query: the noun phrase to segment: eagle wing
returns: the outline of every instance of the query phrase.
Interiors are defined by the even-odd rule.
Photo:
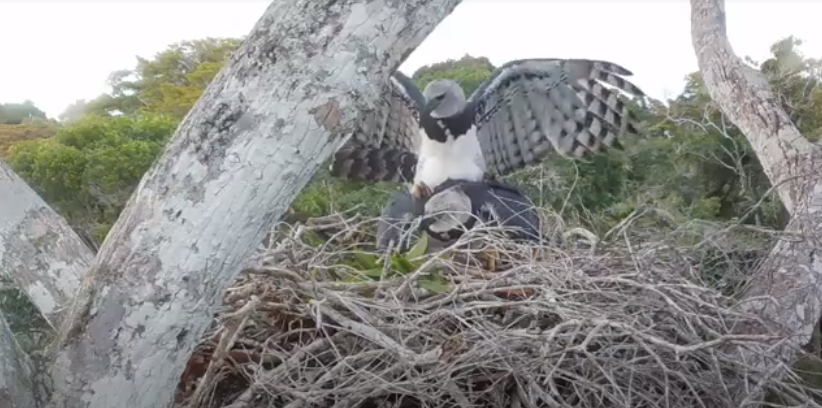
[[[500,67],[469,97],[469,105],[475,112],[474,121],[489,173],[503,175],[523,168],[539,160],[553,149],[564,157],[578,158],[609,147],[620,148],[618,137],[626,133],[638,133],[636,126],[637,119],[618,95],[619,90],[642,97],[645,92],[619,75],[630,76],[631,72],[616,64],[603,61],[579,59],[529,59],[512,61]],[[617,91],[606,88],[602,83],[615,87]]]
[[[421,139],[419,130],[420,114],[424,105],[424,98],[422,93],[409,77],[397,70],[391,77],[384,90],[375,110],[363,113],[358,120],[357,128],[349,142],[338,150],[332,159],[331,170],[332,176],[372,182],[383,181],[403,182],[413,180],[417,159],[417,153]]]

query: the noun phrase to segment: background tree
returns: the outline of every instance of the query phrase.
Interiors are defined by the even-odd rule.
[[[16,144],[9,151],[10,164],[40,195],[69,220],[76,231],[89,240],[92,247],[102,242],[145,172],[158,156],[178,124],[177,119],[167,115],[141,114],[106,118],[90,115],[62,127],[53,138],[37,139]]]
[[[32,101],[27,100],[22,103],[10,103],[0,104],[0,124],[13,125],[17,125],[21,124],[28,119],[47,119],[46,115],[43,111],[36,107]]]
[[[496,68],[487,57],[474,57],[466,54],[458,60],[450,59],[446,61],[424,66],[418,69],[413,73],[412,78],[421,90],[432,80],[445,78],[454,80],[460,83],[463,89],[466,93],[466,97],[476,90],[482,82],[489,78],[491,74]]]
[[[9,151],[12,145],[18,142],[32,140],[45,139],[53,137],[59,128],[58,124],[51,121],[39,119],[27,119],[19,124],[0,124],[0,158],[8,157]]]
[[[772,345],[762,345],[743,351],[739,359],[778,376],[785,373],[786,363],[794,360],[799,349],[809,341],[818,323],[822,309],[822,283],[818,278],[822,272],[822,261],[819,257],[822,223],[822,182],[817,175],[822,159],[822,150],[803,136],[797,127],[798,117],[791,117],[791,111],[797,112],[807,104],[805,95],[813,95],[814,78],[808,78],[807,84],[795,76],[806,65],[792,47],[797,43],[790,39],[774,46],[775,60],[764,65],[763,70],[782,87],[772,93],[768,75],[751,68],[736,56],[726,35],[725,5],[723,0],[691,0],[692,41],[706,86],[712,98],[727,117],[746,136],[791,218],[785,229],[793,238],[779,240],[749,281],[744,293],[743,310],[757,313],[773,329],[785,335]],[[762,378],[750,378],[749,384],[733,384],[739,402],[748,401],[760,395]],[[751,328],[738,328],[742,332]]]
[[[664,209],[682,222],[695,218],[743,222],[768,227],[784,227],[788,216],[776,195],[767,194],[771,185],[746,139],[712,102],[699,72],[687,76],[684,91],[674,99],[663,102],[650,99],[634,101],[647,131],[660,137],[626,141],[626,151],[612,151],[596,155],[584,163],[557,159],[548,161],[510,176],[509,180],[524,188],[539,205],[551,207],[597,232],[605,232],[637,208],[650,204]],[[77,112],[87,109],[96,126],[66,127],[75,133],[92,132],[83,138],[106,138],[96,132],[113,112],[134,118],[135,122],[160,116],[168,119],[166,141],[174,126],[169,120],[182,118],[209,83],[210,78],[239,39],[207,39],[174,43],[151,59],[139,58],[136,67],[112,73],[113,91],[90,102],[79,101],[69,107],[75,121]],[[134,176],[118,181],[118,193],[107,192],[100,208],[100,196],[62,194],[78,187],[58,178],[36,173],[50,168],[58,174],[79,174],[74,161],[54,159],[50,166],[32,167],[32,147],[18,150],[23,157],[9,157],[11,165],[66,216],[82,235],[98,245],[106,234],[115,214],[125,205],[112,197],[124,198],[137,184]],[[799,50],[802,41],[792,38],[781,39],[771,47],[773,55],[759,67],[786,103],[795,106],[797,122],[812,132],[820,121],[818,111],[818,62],[803,56]],[[297,221],[355,207],[365,215],[376,215],[391,192],[403,187],[389,183],[366,184],[331,178],[323,166],[290,206],[288,220]],[[466,56],[425,66],[413,73],[414,79],[421,88],[434,78],[452,78],[471,92],[496,68],[486,57]],[[37,143],[41,163],[63,143]],[[134,163],[133,175],[146,171],[151,160],[144,158]],[[38,124],[44,129],[30,138],[53,135],[57,128]],[[103,151],[82,153],[90,157]]]
[[[71,105],[64,115],[77,116],[77,112],[82,106],[85,113],[93,113],[102,115],[123,114],[132,114],[140,112],[162,113],[182,119],[225,63],[232,52],[238,48],[242,40],[229,38],[207,38],[171,44],[167,49],[157,54],[151,59],[138,57],[135,69],[116,71],[109,76],[108,83],[112,91],[86,103]]]

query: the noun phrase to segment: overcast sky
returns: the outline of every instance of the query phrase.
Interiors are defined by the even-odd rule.
[[[213,0],[72,1],[20,0],[0,0],[2,52],[0,59],[0,102],[21,102],[28,98],[54,118],[76,99],[90,99],[105,91],[105,80],[110,72],[134,67],[136,55],[151,57],[172,42],[207,37],[235,37],[247,34],[270,1],[246,0],[223,1]],[[422,65],[468,54],[488,56],[496,65],[515,58],[540,57],[575,57],[612,60],[634,71],[634,82],[655,98],[673,97],[681,89],[683,76],[697,68],[690,41],[688,0],[608,0],[465,0],[426,40],[400,69],[409,74]],[[805,41],[803,50],[807,56],[822,57],[822,32],[819,28],[822,0],[727,0],[729,38],[738,55],[764,59],[771,44],[779,38],[793,34]]]

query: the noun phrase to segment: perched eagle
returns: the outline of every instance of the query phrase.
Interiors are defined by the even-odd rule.
[[[378,109],[363,114],[351,140],[335,153],[331,167],[331,175],[355,180],[411,182],[410,195],[423,201],[431,196],[431,192],[447,180],[481,181],[487,178],[495,179],[537,162],[552,150],[565,157],[576,158],[610,147],[620,147],[618,138],[627,133],[637,133],[635,118],[618,94],[624,92],[638,96],[645,95],[638,87],[621,77],[632,75],[630,71],[612,62],[581,59],[527,59],[511,61],[501,66],[468,97],[456,82],[446,79],[431,81],[421,93],[408,76],[398,72],[392,75]]]
[[[537,242],[541,240],[540,219],[532,202],[519,190],[511,186],[493,181],[462,181],[448,180],[439,186],[425,202],[423,212],[426,216],[422,219],[421,228],[434,238],[444,242],[457,240],[464,231],[472,229],[478,221],[484,224],[509,228],[509,237],[517,241],[526,241]]]
[[[386,249],[392,239],[402,252],[409,247],[411,235],[407,234],[416,216],[422,216],[419,228],[441,244],[452,242],[460,237],[464,232],[473,228],[478,221],[484,224],[505,227],[508,231],[511,238],[517,241],[539,242],[542,238],[540,218],[531,200],[517,188],[491,180],[479,181],[447,180],[432,191],[432,195],[424,200],[416,200],[408,191],[402,190],[394,193],[388,204],[384,209],[377,233],[377,248]]]

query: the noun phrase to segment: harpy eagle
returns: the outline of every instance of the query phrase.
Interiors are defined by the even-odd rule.
[[[425,232],[441,245],[455,241],[466,231],[471,229],[479,222],[488,225],[506,227],[509,237],[516,241],[540,242],[542,238],[540,218],[531,200],[517,188],[494,180],[472,181],[449,179],[435,188],[430,197],[424,200],[415,200],[407,190],[396,191],[384,209],[377,233],[377,247],[382,250],[389,245],[389,241],[393,239],[402,252],[409,247],[411,235],[406,233],[415,216],[421,216],[419,229]]]
[[[424,201],[424,208],[421,212],[425,215],[421,223],[421,228],[434,238],[441,241],[452,241],[458,239],[463,231],[472,229],[479,222],[511,228],[508,236],[517,241],[541,241],[540,218],[531,200],[515,187],[494,181],[479,181],[448,180],[436,188],[430,198]]]
[[[431,196],[431,191],[447,180],[482,181],[489,175],[493,180],[537,162],[552,150],[565,157],[576,158],[610,147],[620,147],[618,138],[625,133],[638,133],[635,125],[636,119],[618,95],[620,91],[639,96],[645,95],[639,88],[622,77],[633,75],[630,71],[614,63],[599,60],[546,58],[515,60],[502,65],[467,98],[457,82],[446,79],[431,81],[421,93],[408,76],[398,72],[392,75],[379,108],[364,114],[351,140],[335,153],[331,166],[332,176],[368,181],[411,182],[410,192],[415,199],[424,200]],[[407,213],[394,212],[397,219]]]

